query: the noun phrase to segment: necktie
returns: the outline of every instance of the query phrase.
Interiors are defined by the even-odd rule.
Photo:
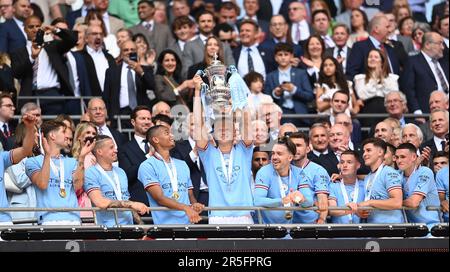
[[[251,55],[252,49],[250,48],[247,49],[248,55],[248,72],[254,71],[254,67],[253,60]]]
[[[145,154],[148,154],[150,150],[150,148],[147,140],[145,138],[142,142],[144,143],[144,150]]]
[[[380,43],[380,50],[385,53],[386,53],[386,51],[384,43]]]
[[[433,61],[435,71],[438,78],[437,79],[442,87],[442,90],[446,93],[450,92],[449,91],[449,88],[447,84],[446,83],[444,76],[438,66],[438,62],[437,59],[432,59],[432,63]]]
[[[73,92],[74,92],[75,95],[75,83],[73,71],[69,60],[67,58],[66,64],[68,71],[69,78],[69,82]]]
[[[338,47],[338,57],[342,57],[340,58],[344,57],[342,56],[343,52],[343,48],[342,47]]]
[[[129,103],[129,107],[133,110],[137,105],[136,94],[136,90],[135,86],[132,72],[130,67],[128,67],[127,78],[128,93]]]
[[[37,76],[39,64],[39,55],[35,60],[32,67],[33,72],[33,76],[32,87],[35,91],[37,88]]]
[[[11,136],[9,134],[8,128],[5,122],[3,125],[3,132],[6,137],[7,137]]]
[[[97,131],[98,129],[98,135],[103,135],[103,132],[102,127],[98,127]]]
[[[441,147],[442,147],[441,151],[445,151],[445,147],[446,141],[441,141]]]
[[[152,24],[150,23],[148,23],[144,25],[146,29],[150,32],[151,32],[152,28]]]
[[[301,24],[297,24],[297,26],[295,36],[295,42],[299,43],[297,42],[299,42],[301,38],[300,25]]]

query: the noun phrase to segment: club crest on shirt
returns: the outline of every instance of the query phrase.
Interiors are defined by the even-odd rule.
[[[235,181],[240,171],[241,167],[238,165],[234,165],[232,170],[231,173],[231,177],[230,184],[233,184]],[[225,174],[221,166],[218,166],[216,169],[218,175],[220,179],[224,184],[228,184],[228,182]]]

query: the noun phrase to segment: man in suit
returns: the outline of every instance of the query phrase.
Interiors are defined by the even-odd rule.
[[[349,28],[344,24],[339,23],[334,25],[332,31],[332,38],[336,46],[334,47],[328,48],[324,51],[326,56],[331,56],[338,60],[339,64],[340,62],[345,73],[347,65],[347,61],[349,58],[351,52],[351,48],[347,46],[347,42],[350,34]]]
[[[147,67],[143,67],[135,60],[130,60],[130,53],[136,53],[136,45],[132,40],[121,43],[121,56],[122,62],[107,69],[105,79],[105,86],[103,94],[103,98],[106,103],[109,115],[109,119],[112,120],[114,115],[128,115],[139,105],[149,105],[150,101],[145,90],[154,88],[153,68]]]
[[[275,47],[275,59],[278,64],[278,69],[268,74],[265,83],[265,93],[272,96],[272,97],[277,104],[282,107],[283,113],[288,114],[305,114],[308,112],[307,103],[314,99],[314,95],[305,70],[291,67],[291,59],[293,56],[293,46],[285,43],[278,43]],[[289,120],[285,119],[285,122],[292,122],[298,126],[302,125],[306,125],[309,123],[299,119]]]
[[[147,131],[153,124],[151,120],[152,116],[150,110],[147,106],[137,106],[132,112],[130,116],[132,125],[134,129],[134,134],[130,141],[126,142],[119,150],[118,157],[119,166],[126,172],[128,179],[128,189],[130,193],[130,199],[133,201],[140,201],[148,206],[149,204],[144,188],[141,182],[138,181],[137,176],[138,170],[141,163],[150,157],[150,146],[146,139],[146,135]]]
[[[430,118],[430,127],[433,133],[433,138],[423,143],[421,147],[421,151],[425,147],[429,147],[431,150],[431,154],[430,158],[433,158],[437,152],[441,151],[445,151],[446,140],[445,136],[449,134],[449,112],[445,110],[436,110],[431,113]]]
[[[14,115],[15,107],[12,98],[9,94],[1,94],[0,97],[0,142],[4,150],[8,151],[8,138],[14,134],[15,129],[12,123]]]
[[[288,35],[289,27],[285,19],[282,15],[274,15],[270,21],[270,35],[268,35],[263,43],[258,47],[262,48],[262,51],[266,52],[268,62],[266,62],[267,74],[277,69],[278,66],[275,60],[275,55],[274,53],[275,49],[275,45],[281,42],[292,44],[294,49],[294,56],[292,59],[292,66],[297,67],[300,62],[300,58],[303,54],[302,47],[297,44],[292,43],[291,39]]]
[[[88,74],[91,94],[94,96],[102,96],[105,84],[105,80],[106,70],[110,67],[115,66],[115,61],[113,57],[103,48],[103,39],[104,37],[102,29],[100,26],[90,25],[86,31],[86,37],[85,35],[86,44],[85,48],[81,52],[84,58],[84,60]]]
[[[92,98],[88,104],[88,116],[90,121],[96,125],[98,135],[106,135],[112,138],[114,142],[117,149],[121,149],[122,145],[126,143],[126,139],[123,134],[107,125],[106,123],[107,113],[106,105],[104,101],[100,98]]]
[[[32,13],[32,12],[29,0],[13,0],[13,11],[14,15],[12,19],[7,19],[4,23],[0,24],[0,52],[10,53],[14,50],[18,48],[24,47],[26,45],[27,37],[24,27],[24,23],[25,19],[29,17]]]
[[[313,28],[315,33],[316,34],[320,35],[325,44],[326,48],[331,48],[335,47],[335,44],[333,40],[328,33],[331,23],[331,19],[328,14],[326,10],[322,9],[313,12],[311,21],[312,21]]]
[[[245,14],[243,18],[237,21],[237,25],[239,26],[242,21],[246,19],[250,19],[256,21],[259,26],[261,30],[261,34],[265,36],[269,35],[269,22],[263,19],[259,18],[258,17],[257,12],[259,11],[260,7],[259,0],[244,0],[243,3],[244,11],[245,9]],[[272,16],[268,17],[266,18],[271,18]]]
[[[336,157],[329,147],[329,134],[326,127],[321,123],[317,123],[312,125],[309,133],[310,143],[312,147],[311,151],[307,154],[308,159],[320,165],[325,168],[330,175],[337,171],[337,166],[338,161]]]
[[[141,21],[140,23],[130,28],[134,35],[135,34],[140,33],[144,35],[149,43],[151,48],[155,50],[157,56],[165,49],[167,49],[174,41],[172,34],[168,26],[163,24],[158,23],[154,21],[155,7],[153,1],[141,0],[138,4],[138,14]]]
[[[358,74],[365,74],[365,63],[370,50],[375,49],[379,49],[387,54],[389,62],[389,71],[400,76],[400,62],[395,50],[390,46],[384,45],[388,35],[388,18],[384,15],[377,15],[369,22],[369,38],[363,41],[356,42],[353,46],[350,56],[347,63],[346,74],[349,80],[353,80],[353,77]]]
[[[80,9],[75,10],[67,13],[66,15],[66,19],[69,25],[69,28],[72,29],[75,24],[76,19],[80,17],[85,17],[87,14],[89,10],[93,8],[92,0],[83,0],[83,4]]]
[[[442,36],[435,32],[424,33],[421,51],[418,55],[412,56],[409,57],[409,61],[402,78],[402,89],[405,92],[408,99],[408,105],[409,111],[418,114],[430,112],[428,101],[432,91],[437,90],[443,91],[444,93],[448,94],[449,90],[449,60],[443,58],[443,52],[444,48]]]
[[[208,187],[205,173],[202,162],[200,160],[195,142],[193,138],[194,121],[193,114],[190,114],[188,119],[189,123],[189,134],[188,139],[184,140],[178,141],[175,146],[171,151],[171,156],[178,159],[182,160],[186,162],[190,170],[190,175],[193,187],[194,187],[193,192],[195,197],[197,201],[207,206],[209,197]]]
[[[448,16],[449,6],[449,1],[447,0],[445,0],[433,6],[432,13],[432,19],[430,23],[431,26],[436,26],[434,25],[438,22],[437,21],[444,17],[446,12]]]
[[[369,21],[380,11],[377,8],[367,7],[362,6],[364,0],[344,0],[345,11],[335,17],[336,21],[342,23],[346,24],[350,29],[351,27],[351,14],[353,9],[359,9],[366,13],[367,16]]]
[[[12,19],[13,15],[14,15],[13,4],[13,0],[0,0],[0,23],[2,23],[6,21],[8,19]]]
[[[443,110],[448,111],[449,109],[449,99],[447,95],[443,92],[441,91],[433,91],[430,95],[429,102],[430,112],[433,112],[437,110]],[[433,138],[434,134],[431,129],[431,124],[429,119],[425,122],[427,123],[419,124],[419,125],[424,135],[424,140],[427,141]]]
[[[213,35],[213,31],[215,26],[214,15],[212,12],[206,10],[201,12],[197,16],[197,22],[199,33],[198,37],[194,40],[186,43],[183,53],[183,58],[182,56],[183,64],[183,68],[182,73],[185,78],[189,68],[193,65],[204,61],[204,44],[206,43],[206,39],[210,36]],[[223,43],[225,65],[234,65],[235,61],[233,58],[233,54],[228,43]]]
[[[311,25],[307,22],[307,18],[305,18],[306,13],[307,13],[305,5],[301,2],[294,1],[289,4],[289,19],[291,27],[289,35],[291,35],[292,40],[294,43],[302,45],[301,42],[307,40],[313,31]]]
[[[54,26],[45,26],[41,29],[58,37],[58,39],[40,45],[35,42],[36,35],[42,24],[41,20],[36,16],[32,15],[25,20],[25,29],[28,39],[26,46],[19,48],[11,53],[11,62],[13,75],[21,81],[21,88],[20,95],[25,96],[31,96],[35,95],[42,96],[73,96],[73,89],[70,83],[67,67],[65,63],[64,54],[70,50],[77,42],[77,36],[75,32],[65,29],[61,29]],[[40,100],[43,114],[59,114],[64,112],[64,105],[63,100]]]
[[[444,58],[448,60],[449,56],[449,16],[447,15],[439,20],[438,28],[439,32],[442,36],[444,41]]]
[[[260,7],[256,15],[260,18],[270,18],[275,15],[279,14],[283,16],[283,17],[287,19],[289,17],[288,12],[289,7],[290,3],[296,1],[294,0],[259,0],[259,5]]]

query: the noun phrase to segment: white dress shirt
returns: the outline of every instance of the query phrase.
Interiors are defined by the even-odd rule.
[[[110,25],[109,14],[108,12],[105,12],[102,17],[103,20],[108,34],[113,34],[115,33],[111,33],[111,29]]]
[[[341,56],[343,59],[342,63],[341,64],[343,68],[345,74],[346,70],[347,58],[348,51],[348,47],[347,46],[343,46],[345,47],[342,47],[342,51]],[[333,56],[336,60],[337,59],[339,50],[338,46],[336,46],[334,47]]]
[[[390,74],[384,79],[382,83],[378,83],[371,77],[366,84],[365,78],[365,74],[359,74],[354,77],[355,86],[355,90],[359,98],[365,101],[372,98],[376,97],[380,97],[384,98],[386,94],[392,91],[399,91],[398,80],[399,76],[395,74]]]
[[[77,98],[78,97],[81,95],[79,86],[80,86],[79,78],[76,63],[76,61],[71,51],[69,51],[66,56],[67,56],[68,61],[72,71],[72,74],[74,82],[74,94]]]
[[[327,49],[328,48],[332,48],[336,46],[336,45],[333,40],[329,35],[323,35],[325,36],[321,36],[325,43]]]
[[[320,152],[316,150],[312,149],[314,156],[315,154],[318,158],[322,153],[322,155],[326,155],[328,154],[328,150],[327,148],[324,152]]]
[[[437,149],[437,151],[443,151],[441,142],[444,141],[445,143],[445,138],[441,138],[443,139],[436,137],[438,136],[433,136],[433,138],[435,145]]]
[[[127,78],[129,67],[126,63],[122,63],[121,75],[119,101],[120,108],[123,108],[129,106],[128,84]],[[135,80],[135,72],[132,68],[131,71],[133,80]],[[136,85],[134,81],[135,87]],[[136,90],[137,92],[137,88],[135,88]]]
[[[58,80],[58,76],[53,68],[50,63],[49,57],[45,49],[43,47],[38,56],[38,61],[37,80],[36,85],[37,83],[37,89],[60,88],[60,84]],[[27,41],[26,48],[28,52],[30,61],[32,64],[36,61],[32,59],[31,47],[32,45],[31,41]]]
[[[86,49],[89,55],[92,57],[96,71],[97,77],[99,81],[100,87],[103,93],[104,88],[105,76],[106,70],[109,68],[109,64],[101,48],[97,51],[86,45]]]
[[[300,41],[302,41],[308,39],[310,35],[310,32],[308,22],[305,20],[300,21],[300,22],[292,24],[291,34],[293,42],[298,44],[298,42],[296,39],[297,28],[298,29],[300,29]]]
[[[14,16],[12,18],[15,22],[21,31],[27,41],[27,36],[25,31],[24,28],[24,22],[19,20]]]
[[[196,144],[194,140],[190,137],[189,136],[188,140],[192,149],[189,154],[189,155],[191,159],[197,166],[200,171],[201,169],[200,164],[200,160],[199,156],[194,153],[193,149],[195,148]],[[204,190],[209,188],[208,187],[204,182],[202,177],[201,176],[200,183],[200,190]]]
[[[137,135],[135,134],[134,133],[134,137],[139,146],[143,153],[147,155],[145,149],[145,145],[146,143],[144,142],[145,138]]]
[[[256,45],[254,45],[249,48],[251,48],[251,53],[246,50],[250,47],[243,46],[242,47],[240,55],[238,62],[238,67],[239,74],[243,77],[249,72],[248,63],[248,54],[250,53],[253,61],[254,69],[254,70],[259,72],[265,79],[266,75],[265,66],[262,58]]]

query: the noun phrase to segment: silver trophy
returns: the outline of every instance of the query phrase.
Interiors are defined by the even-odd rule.
[[[219,61],[216,53],[212,62],[202,73],[203,76],[207,77],[209,84],[204,84],[204,90],[205,106],[212,110],[214,115],[219,114],[230,113],[232,104],[231,99],[232,101],[230,86],[227,81],[227,77],[229,73],[229,69]]]

